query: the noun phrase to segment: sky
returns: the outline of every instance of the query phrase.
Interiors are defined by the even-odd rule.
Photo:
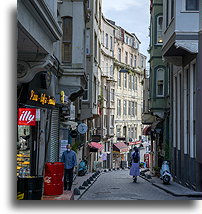
[[[107,18],[112,20],[116,22],[116,25],[120,26],[126,30],[131,33],[135,33],[139,40],[141,41],[140,50],[141,53],[147,56],[147,62],[149,58],[149,56],[147,50],[149,46],[149,31],[150,9],[149,10],[150,5],[150,1],[148,0],[102,0],[103,12],[104,16]]]

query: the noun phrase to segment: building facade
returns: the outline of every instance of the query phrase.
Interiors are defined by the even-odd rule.
[[[101,31],[102,9],[102,0],[97,0],[95,1],[89,1],[88,4],[87,9],[91,15],[89,21],[86,26],[86,73],[88,81],[83,98],[81,102],[81,120],[87,124],[88,128],[86,135],[85,146],[84,151],[84,155],[87,158],[89,165],[91,171],[96,169],[96,165],[100,166],[101,164],[99,160],[100,158],[102,147],[100,150],[92,148],[89,146],[91,142],[94,142],[94,138],[99,135],[99,139],[94,143],[101,143],[100,136],[101,138],[100,130],[97,131],[98,124],[100,123],[99,112],[99,107],[98,98],[101,93],[101,61],[100,63],[101,57]]]
[[[146,68],[146,57],[139,52],[139,48],[140,42],[137,37],[133,34],[129,33],[120,27],[117,27],[115,34],[115,42],[114,55],[115,59],[114,64],[114,76],[116,81],[115,88],[115,100],[114,131],[115,135],[114,142],[114,146],[120,146],[116,143],[127,143],[136,141],[141,140],[142,130],[143,129],[141,121],[141,117],[143,101],[143,87],[142,83],[144,72]],[[120,166],[121,161],[128,161],[128,150],[124,148],[122,153],[120,148],[120,154],[116,155],[116,151],[115,153],[113,163],[116,167]],[[120,144],[121,148],[124,146]]]
[[[17,161],[17,168],[27,169],[31,175],[42,175],[45,162],[50,159],[51,154],[48,152],[51,144],[56,143],[58,148],[59,135],[58,120],[54,122],[55,113],[54,112],[58,110],[61,103],[57,98],[59,91],[57,90],[59,69],[58,57],[55,53],[54,49],[55,45],[61,38],[62,34],[62,30],[58,22],[57,15],[57,2],[53,1],[25,1],[21,0],[17,2],[17,28],[18,32],[17,47],[17,94],[18,98],[17,102],[18,112],[18,123],[17,156],[28,158],[22,163]]]
[[[115,102],[114,98],[115,90],[114,67],[114,47],[115,31],[116,27],[108,20],[102,15],[102,23],[101,27],[102,31],[101,52],[101,90],[100,94],[98,98],[100,114],[101,131],[103,147],[104,148],[102,156],[103,168],[112,168],[113,148],[114,128]]]
[[[172,173],[176,181],[195,190],[200,191],[201,189],[201,156],[198,151],[201,149],[201,139],[199,139],[201,135],[200,130],[199,132],[200,119],[196,113],[201,107],[200,103],[198,103],[197,98],[201,96],[198,89],[201,87],[200,76],[201,78],[201,71],[199,70],[198,45],[199,19],[199,1],[192,1],[184,0],[174,1],[164,0],[163,3],[163,16],[164,20],[163,33],[163,44],[162,53],[164,58],[170,67],[170,88],[171,92],[170,94],[172,102],[171,105],[171,125],[172,129],[171,134],[172,169]]]
[[[169,97],[169,69],[166,62],[162,58],[163,32],[163,19],[164,21],[163,12],[163,0],[152,0],[150,6],[150,45],[149,49],[150,57],[150,61],[149,90],[149,112],[145,112],[144,116],[145,118],[143,123],[151,126],[147,128],[151,130],[149,133],[151,140],[151,164],[152,170],[158,170],[161,166],[163,160],[169,160]]]

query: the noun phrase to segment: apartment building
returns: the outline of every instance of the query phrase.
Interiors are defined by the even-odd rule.
[[[170,75],[170,88],[171,92],[170,94],[172,102],[171,105],[171,125],[172,129],[171,134],[171,150],[173,159],[172,160],[172,172],[176,181],[197,191],[201,191],[202,182],[201,177],[201,155],[199,151],[201,151],[201,131],[199,114],[201,116],[201,104],[198,99],[201,95],[200,89],[201,87],[201,70],[199,70],[199,62],[202,60],[198,58],[199,24],[199,1],[181,0],[163,0],[163,17],[164,21],[163,30],[163,42],[162,53],[165,60],[169,63]]]
[[[37,121],[33,124],[23,122],[23,125],[18,125],[17,149],[22,141],[23,138],[26,144],[25,151],[23,150],[17,150],[17,153],[26,154],[26,156],[30,158],[30,164],[26,166],[30,168],[31,175],[43,175],[44,163],[52,158],[52,155],[50,151],[53,144],[55,144],[58,150],[59,134],[58,120],[53,120],[59,111],[59,106],[63,104],[57,98],[59,91],[57,90],[59,69],[58,56],[55,52],[55,45],[61,38],[62,34],[62,30],[58,22],[57,13],[57,2],[52,0],[48,1],[30,0],[32,1],[19,0],[17,3],[17,30],[18,34],[17,43],[17,97],[18,95],[17,103],[18,113],[31,114],[35,117],[37,113]]]
[[[102,154],[103,168],[112,168],[112,160],[114,131],[114,126],[115,104],[115,89],[114,66],[114,46],[115,30],[116,28],[113,21],[107,20],[102,14],[102,20],[101,27],[102,31],[101,52],[101,91],[98,99],[100,111],[100,127],[102,138],[102,142],[104,150]]]
[[[163,14],[163,0],[152,0],[150,6],[150,44],[149,48],[150,58],[149,62],[150,62],[149,88],[149,108],[144,112],[143,117],[143,124],[150,125],[145,128],[144,133],[145,135],[149,135],[151,140],[151,166],[152,170],[155,168],[160,168],[163,160],[170,160],[169,153],[169,96],[169,70],[166,62],[162,58],[163,32],[163,23],[164,19]]]
[[[119,152],[118,155],[115,151],[113,163],[116,167],[120,166],[121,161],[128,161],[128,157],[127,153],[129,152],[126,145],[130,141],[136,141],[141,139],[142,132],[143,126],[142,128],[141,118],[143,103],[143,87],[142,83],[144,72],[146,68],[146,57],[139,52],[140,41],[138,39],[135,34],[131,34],[122,28],[117,26],[115,34],[115,42],[114,55],[115,59],[114,64],[114,76],[116,81],[115,88],[115,113],[114,117],[115,124],[114,131],[115,135],[114,142],[114,147],[118,147]]]
[[[102,30],[101,32],[102,9],[102,0],[97,0],[93,1],[88,1],[87,10],[90,15],[88,23],[86,25],[86,72],[88,83],[85,89],[85,93],[81,101],[81,108],[80,117],[81,121],[88,125],[88,130],[86,136],[84,150],[84,155],[87,158],[91,171],[96,168],[96,164],[100,165],[99,159],[101,154],[102,147],[99,148],[94,148],[95,145],[99,147],[101,142],[99,130],[98,129],[98,134],[96,128],[99,127],[100,122],[99,113],[100,115],[99,108],[98,97],[101,93],[101,36]],[[96,143],[92,146],[91,142]]]

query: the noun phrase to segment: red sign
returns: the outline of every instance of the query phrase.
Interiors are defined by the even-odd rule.
[[[36,124],[36,109],[32,108],[19,108],[18,111],[18,125],[22,125],[35,126]]]
[[[134,142],[129,142],[129,145],[134,145],[141,144],[143,142],[141,141],[136,141]]]

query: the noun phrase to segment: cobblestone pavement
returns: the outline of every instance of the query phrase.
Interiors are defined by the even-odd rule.
[[[83,194],[79,200],[191,200],[195,198],[185,197],[177,197],[170,194],[154,186],[149,182],[139,177],[137,183],[134,183],[131,176],[129,176],[129,170],[118,170],[116,171],[103,172],[102,174],[92,186]]]

